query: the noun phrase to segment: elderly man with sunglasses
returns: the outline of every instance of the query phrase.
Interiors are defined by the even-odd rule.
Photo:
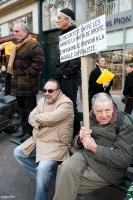
[[[44,96],[39,101],[37,105],[29,115],[29,122],[33,128],[33,135],[27,140],[13,151],[16,159],[25,170],[36,182],[36,195],[35,200],[48,200],[48,193],[53,176],[53,175],[56,170],[59,163],[69,157],[69,147],[71,143],[73,130],[73,120],[74,114],[72,101],[61,92],[59,83],[55,80],[50,79],[45,85],[44,88]]]

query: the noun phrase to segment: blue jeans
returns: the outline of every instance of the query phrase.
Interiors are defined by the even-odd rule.
[[[27,155],[24,154],[22,149],[22,145],[21,145],[14,149],[14,155],[16,159],[29,175],[35,180],[36,180],[36,195],[35,200],[48,200],[48,194],[54,173],[57,168],[59,162],[55,160],[44,160],[37,163],[35,162],[36,156],[36,150],[33,150],[31,154],[27,156]]]

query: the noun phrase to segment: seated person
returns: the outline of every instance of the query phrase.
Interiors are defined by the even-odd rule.
[[[112,99],[110,95],[105,93],[99,93],[93,96],[92,103],[92,110],[90,113],[90,129],[86,129],[85,127],[82,127],[79,134],[74,141],[74,146],[77,150],[75,152],[72,157],[64,161],[58,169],[57,175],[56,186],[55,194],[53,200],[76,200],[77,194],[80,194],[92,192],[107,185],[115,184],[119,184],[121,182],[127,168],[129,167],[133,157],[133,126],[128,125],[124,122],[120,129],[119,134],[116,135],[116,124],[118,112],[117,108],[114,105]]]
[[[50,79],[45,85],[44,88],[44,96],[39,100],[38,104],[29,115],[29,122],[33,128],[33,135],[27,140],[19,146],[14,150],[14,154],[16,159],[25,170],[32,178],[36,180],[36,195],[35,200],[48,200],[48,193],[54,172],[58,165],[60,161],[66,160],[69,156],[69,147],[71,143],[73,130],[73,120],[74,116],[73,105],[72,101],[61,92],[59,83],[55,80]]]

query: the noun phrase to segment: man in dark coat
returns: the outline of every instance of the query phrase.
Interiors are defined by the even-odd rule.
[[[39,43],[34,39],[33,39],[29,33],[27,26],[23,23],[16,23],[13,28],[13,32],[15,40],[16,40],[16,44],[13,48],[9,59],[7,71],[9,73],[12,75],[11,94],[12,94],[16,95],[17,99],[17,103],[20,111],[21,116],[21,120],[22,134],[20,135],[15,135],[19,137],[23,137],[19,141],[22,142],[32,135],[32,127],[29,125],[28,120],[29,113],[31,112],[36,105],[36,94],[38,93],[39,85],[39,75],[44,63],[44,57],[42,49]]]
[[[125,112],[129,113],[130,114],[132,113],[133,107],[133,64],[130,64],[127,68],[127,74],[124,87],[123,94],[125,96],[127,96],[127,100],[125,108]]]
[[[81,66],[81,63],[80,58],[77,58],[67,61],[61,63],[60,60],[60,51],[58,47],[56,55],[55,73],[55,77],[59,82],[60,83],[62,92],[71,99],[74,105],[74,110],[76,114],[77,110],[77,103],[76,105],[78,87],[80,84],[81,74],[80,70]],[[61,34],[64,34],[76,28],[75,24],[74,26],[75,17],[75,13],[71,10],[67,8],[66,8],[62,10],[61,10],[58,16],[57,24],[59,29],[61,30]],[[75,117],[74,122],[74,135],[77,134],[80,128],[80,126],[79,122]]]
[[[109,94],[109,92],[111,88],[113,82],[112,81],[105,84],[98,84],[96,81],[102,73],[105,67],[106,61],[105,63],[105,58],[103,57],[98,57],[96,61],[96,67],[91,71],[89,79],[89,110],[91,110],[91,101],[94,95],[101,92],[104,92]]]

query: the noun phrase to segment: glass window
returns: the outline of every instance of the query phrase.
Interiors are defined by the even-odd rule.
[[[57,28],[56,22],[57,20],[57,16],[59,11],[64,8],[68,8],[72,9],[73,5],[72,7],[73,3],[72,5],[72,0],[44,0],[42,7],[43,11],[42,9],[43,17],[43,31]]]
[[[28,27],[30,32],[33,32],[33,22],[32,13],[29,13],[25,15],[18,18],[12,20],[8,22],[10,33],[8,34],[12,34],[12,28],[14,24],[14,23],[19,22],[24,22]]]
[[[126,73],[126,69],[129,64],[133,63],[133,50],[132,48],[130,49],[126,49],[125,51],[121,50],[111,51],[107,52],[103,52],[103,56],[105,56],[107,61],[107,66],[106,66],[111,72],[115,74],[115,77],[113,83],[112,90],[112,94],[121,94],[123,90],[123,86],[125,79]]]
[[[91,19],[95,18],[95,1],[93,0],[88,0],[87,4],[88,4],[87,16],[87,20],[91,20]]]
[[[124,12],[122,11],[130,10],[132,6],[132,2],[131,1],[133,0],[125,0],[127,1],[123,0],[118,0],[120,1],[119,6],[120,4],[119,8],[119,12]]]
[[[132,0],[125,0],[127,1],[123,0],[97,0],[95,1],[96,3],[95,7],[96,6],[95,12],[96,10],[96,16],[99,16],[104,14],[108,15],[117,14],[121,12],[123,12],[131,9],[132,7]]]
[[[96,0],[96,16],[99,16],[104,14],[108,15],[112,15],[114,13],[115,7],[115,2],[116,4],[115,0]]]

